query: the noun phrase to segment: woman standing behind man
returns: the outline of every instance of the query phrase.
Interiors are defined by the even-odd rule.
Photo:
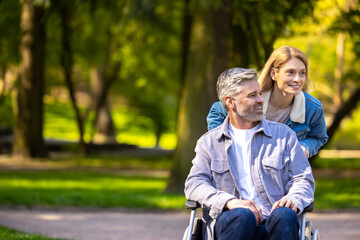
[[[322,105],[320,101],[316,99],[306,92],[309,83],[308,72],[308,62],[307,58],[303,52],[296,48],[291,46],[283,46],[273,51],[273,52],[267,61],[258,79],[263,92],[262,96],[264,100],[263,110],[266,119],[288,125],[292,130],[296,132],[298,139],[304,151],[305,155],[309,158],[315,155],[323,145],[327,142],[328,138],[326,131],[326,127]],[[219,101],[213,104],[207,117],[208,131],[220,125],[228,114]]]

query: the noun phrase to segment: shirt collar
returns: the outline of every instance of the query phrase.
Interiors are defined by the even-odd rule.
[[[224,121],[222,125],[220,126],[220,130],[217,135],[216,138],[216,140],[218,140],[222,138],[223,136],[226,138],[232,138],[230,137],[229,128],[229,117],[227,116]],[[263,132],[266,136],[270,137],[272,136],[268,122],[266,119],[263,119],[259,124],[259,129],[254,133]]]

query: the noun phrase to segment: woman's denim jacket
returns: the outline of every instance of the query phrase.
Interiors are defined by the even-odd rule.
[[[295,133],[283,124],[262,120],[259,128],[254,134],[250,142],[251,153],[250,157],[251,175],[258,196],[268,215],[270,213],[272,205],[281,198],[291,199],[293,203],[297,204],[300,214],[314,199],[314,193],[315,185],[310,165],[296,137]],[[193,165],[185,183],[185,194],[187,199],[198,201],[204,208],[204,222],[203,233],[204,239],[213,239],[214,234],[213,230],[217,219],[223,211],[227,201],[236,198],[241,199],[241,189],[238,172],[232,160],[228,158],[228,151],[233,142],[228,131],[228,118],[226,118],[223,124],[203,135],[198,141],[195,149],[196,155],[192,162]]]
[[[307,149],[309,153],[309,157],[316,155],[321,147],[327,142],[328,138],[323,110],[321,102],[306,92],[302,92],[301,94],[295,96],[294,104],[289,118],[286,123],[292,130],[296,132],[297,137],[301,145]],[[227,115],[226,111],[220,102],[215,102],[212,106],[207,117],[208,131],[216,127],[222,123]],[[267,107],[271,93],[271,91],[263,92],[264,104],[264,114],[266,113]],[[295,108],[295,102],[297,103]]]

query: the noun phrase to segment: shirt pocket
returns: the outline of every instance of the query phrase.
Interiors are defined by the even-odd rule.
[[[212,184],[214,187],[222,191],[224,191],[230,194],[235,194],[235,185],[232,177],[230,171],[228,163],[226,160],[213,159],[211,162],[211,170],[213,179]]]
[[[287,171],[286,162],[287,164],[287,158],[282,155],[278,155],[280,156],[275,156],[267,157],[263,158],[262,163],[264,171],[264,183],[266,188],[268,192],[271,196],[276,198],[281,197],[285,195],[285,188],[284,184],[288,176]]]

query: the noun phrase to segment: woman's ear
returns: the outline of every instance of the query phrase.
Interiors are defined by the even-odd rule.
[[[275,68],[271,68],[270,73],[270,77],[271,75],[272,80],[276,81],[276,73],[274,69]]]
[[[234,108],[233,98],[228,96],[227,95],[224,99],[224,101],[228,108],[230,109]]]

